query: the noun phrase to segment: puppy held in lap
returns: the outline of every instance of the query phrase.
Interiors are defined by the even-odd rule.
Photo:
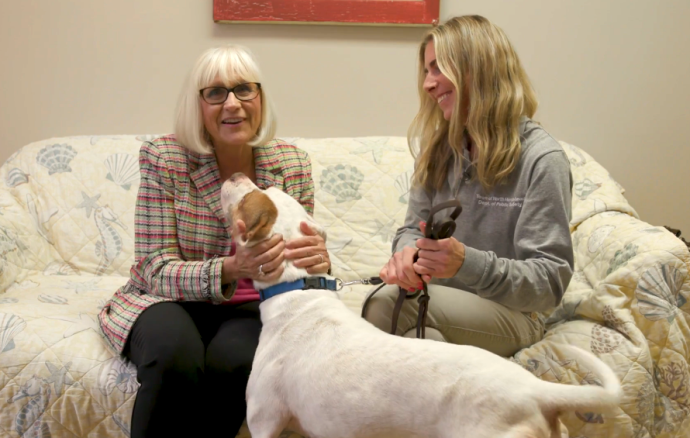
[[[479,348],[392,336],[378,329],[349,310],[333,291],[317,289],[291,289],[268,295],[260,305],[263,326],[247,389],[247,422],[253,438],[277,438],[285,428],[313,438],[377,437],[486,438],[560,438],[558,415],[568,411],[601,412],[616,408],[620,395],[620,382],[610,368],[589,352],[565,346],[577,359],[581,372],[593,372],[603,383],[603,387],[564,385],[543,381],[516,364]],[[238,239],[240,245],[251,245],[280,232],[286,240],[302,236],[299,225],[303,220],[323,236],[324,231],[293,198],[274,187],[261,191],[243,174],[234,174],[222,187],[222,206],[230,221],[241,219],[247,224],[246,240]],[[275,282],[254,282],[256,290],[271,291],[309,276],[304,269],[296,268],[286,261],[283,275]]]

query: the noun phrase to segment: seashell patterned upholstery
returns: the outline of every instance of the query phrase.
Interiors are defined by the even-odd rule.
[[[0,170],[0,437],[127,437],[137,384],[135,368],[114,354],[103,339],[95,317],[115,289],[126,282],[133,259],[134,207],[139,180],[137,158],[140,144],[155,137],[115,135],[56,138],[33,143],[13,154]],[[616,413],[601,415],[582,411],[561,417],[572,437],[681,437],[690,434],[690,316],[690,256],[685,245],[668,231],[642,221],[623,195],[623,188],[588,154],[576,146],[561,143],[571,163],[574,180],[571,230],[575,252],[575,274],[561,304],[545,316],[548,330],[545,339],[510,358],[543,379],[574,385],[600,383],[559,346],[566,343],[591,350],[615,369],[625,387],[623,403]],[[286,139],[310,153],[315,183],[315,217],[328,231],[327,245],[338,277],[349,280],[376,275],[389,256],[392,237],[404,218],[413,162],[403,137],[369,137],[365,138]],[[369,287],[358,286],[344,289],[340,298],[356,313]],[[239,436],[249,437],[245,428]]]

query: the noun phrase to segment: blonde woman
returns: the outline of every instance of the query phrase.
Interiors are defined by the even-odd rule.
[[[429,282],[430,300],[426,326],[426,338],[480,347],[504,356],[509,356],[541,339],[545,328],[538,312],[551,309],[559,303],[571,279],[574,259],[569,227],[572,180],[568,159],[555,139],[531,119],[538,107],[535,93],[514,49],[501,29],[481,16],[463,16],[454,18],[431,30],[422,41],[419,51],[419,90],[421,106],[408,132],[409,145],[416,160],[405,224],[398,230],[393,242],[393,255],[379,274],[388,285],[371,299],[365,317],[381,329],[389,332],[398,286],[410,291],[420,288],[422,280]],[[464,207],[452,237],[436,241],[422,238],[428,213],[433,206],[457,198]],[[413,299],[404,302],[396,334],[415,337],[418,303]]]
[[[135,262],[131,269],[131,278],[104,307],[99,318],[103,332],[115,350],[134,363],[141,386],[138,391],[131,421],[132,438],[152,437],[235,436],[246,415],[245,390],[261,328],[258,293],[252,287],[252,279],[270,280],[281,276],[283,259],[288,258],[313,273],[325,273],[331,267],[324,240],[302,223],[306,237],[285,242],[279,234],[251,248],[232,245],[232,224],[228,223],[220,206],[221,183],[236,172],[242,172],[261,188],[276,186],[295,198],[311,213],[314,205],[314,192],[310,161],[306,153],[295,147],[274,139],[275,121],[271,104],[255,60],[245,48],[230,46],[207,50],[197,61],[184,87],[178,105],[174,134],[143,143],[139,155],[141,178],[135,213]],[[247,227],[240,222],[234,231],[242,234]]]

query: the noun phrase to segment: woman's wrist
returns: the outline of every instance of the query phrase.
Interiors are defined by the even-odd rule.
[[[221,272],[221,285],[226,285],[234,282],[238,280],[235,276],[236,271],[234,261],[235,263],[235,257],[233,256],[224,257]]]

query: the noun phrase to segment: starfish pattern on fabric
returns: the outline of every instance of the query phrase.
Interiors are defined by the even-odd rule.
[[[600,379],[595,375],[591,372],[587,372],[584,377],[581,378],[581,380],[580,384],[583,385],[595,385],[603,387],[604,386]]]
[[[62,393],[63,386],[69,386],[75,383],[75,382],[68,373],[69,368],[72,364],[72,362],[68,362],[64,367],[59,368],[50,362],[45,363],[51,374],[49,378],[45,379],[49,384],[53,383],[54,385],[56,396],[60,396]]]
[[[53,242],[44,224],[48,222],[59,210],[56,208],[49,208],[39,209],[37,201],[33,195],[27,193],[26,200],[27,204],[26,204],[30,214],[39,233],[47,241],[52,244]]]
[[[90,197],[82,191],[81,193],[83,198],[83,202],[76,206],[78,208],[85,208],[87,217],[88,219],[90,216],[92,211],[98,208],[97,200],[100,198],[101,194],[99,193],[92,197]]]
[[[560,369],[571,364],[574,360],[558,360],[550,350],[544,354],[544,361],[535,361],[539,364],[537,369],[535,370],[534,374],[540,377],[550,371],[557,381],[561,381],[563,377],[563,373]]]
[[[54,319],[61,320],[73,323],[74,324],[63,333],[63,337],[67,338],[85,330],[91,329],[95,332],[100,335],[100,328],[98,323],[93,317],[89,315],[84,313],[80,313],[78,317],[74,318],[52,317],[49,319]]]
[[[357,140],[364,145],[356,149],[351,153],[358,154],[365,154],[363,153],[371,152],[375,163],[380,164],[382,155],[386,151],[394,151],[400,149],[392,146],[387,143],[388,139],[386,138],[382,138],[378,139],[369,139],[365,141]]]
[[[326,245],[329,252],[334,253],[338,253],[341,251],[348,245],[352,242],[353,238],[352,237],[348,238],[349,239],[338,241],[329,239],[329,240]]]
[[[385,223],[380,222],[377,218],[375,221],[377,228],[375,232],[370,235],[374,236],[378,235],[381,237],[382,241],[387,242],[392,240],[396,233],[396,231],[390,228],[394,225],[394,220],[392,219]]]
[[[97,290],[104,290],[96,286],[101,279],[93,279],[85,282],[81,282],[65,281],[63,283],[63,288],[73,290],[77,295],[86,291]]]
[[[552,352],[549,351],[544,354],[544,360],[530,359],[526,362],[528,362],[527,370],[536,376],[540,377],[549,372],[560,382],[563,377],[563,373],[561,372],[561,368],[569,365],[574,361],[570,360],[564,360],[560,361],[554,357]]]

